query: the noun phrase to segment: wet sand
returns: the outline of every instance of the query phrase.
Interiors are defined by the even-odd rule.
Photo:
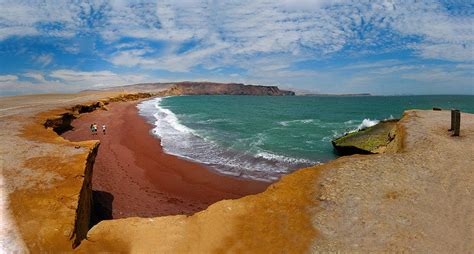
[[[72,123],[74,130],[64,133],[64,138],[74,141],[97,139],[101,142],[94,166],[93,181],[94,199],[103,219],[130,217],[134,216],[147,217],[182,214],[189,215],[206,208],[211,204],[224,199],[234,199],[247,195],[262,192],[268,187],[269,183],[221,175],[200,164],[186,160],[164,153],[159,140],[149,133],[153,126],[140,116],[136,107],[137,102],[111,103],[108,111],[100,110],[82,115]],[[89,127],[91,123],[97,123],[99,130],[98,135],[91,135]],[[107,126],[106,134],[101,133],[102,123]]]

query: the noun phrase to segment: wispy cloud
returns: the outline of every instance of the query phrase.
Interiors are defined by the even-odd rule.
[[[458,61],[473,60],[472,51],[474,40],[473,24],[474,19],[471,15],[459,14],[449,14],[439,1],[389,1],[383,0],[367,2],[351,1],[301,0],[295,1],[280,0],[282,1],[247,1],[231,2],[193,1],[155,1],[135,2],[122,1],[104,2],[48,2],[41,4],[35,1],[28,2],[7,1],[3,4],[8,10],[0,14],[1,25],[0,40],[13,36],[39,35],[65,37],[86,33],[97,33],[109,42],[128,37],[180,43],[190,40],[197,40],[201,43],[194,53],[214,51],[209,57],[223,54],[234,56],[268,53],[287,53],[293,55],[311,55],[326,54],[353,47],[371,47],[404,43],[403,37],[416,36],[420,41],[406,46],[415,50],[423,57]],[[173,56],[179,58],[179,53]],[[168,60],[172,66],[173,61]]]
[[[43,67],[44,67],[50,64],[53,60],[53,56],[50,54],[41,54],[41,55],[34,57],[34,61],[41,65]]]
[[[21,75],[24,77],[30,78],[37,82],[44,83],[46,83],[47,82],[43,74],[36,72],[28,72]]]
[[[361,82],[420,69],[420,62],[438,60],[469,66],[474,60],[474,14],[463,4],[457,12],[444,1],[390,0],[359,1],[353,0],[275,0],[212,1],[202,0],[168,1],[27,1],[0,0],[6,11],[0,12],[0,42],[13,38],[40,38],[54,40],[67,40],[61,46],[63,53],[79,55],[84,48],[94,52],[101,61],[106,61],[116,69],[132,70],[143,73],[166,71],[183,75],[200,71],[214,73],[223,68],[239,68],[239,74],[226,77],[252,81],[268,81],[290,84],[303,83],[310,84],[314,79],[339,80],[342,73]],[[62,66],[57,70],[43,75],[46,81],[53,78],[66,82],[77,83],[89,81],[89,85],[109,85],[142,79],[128,75],[120,76],[111,71],[103,70],[81,72],[79,59],[73,66],[55,65],[59,54],[43,53],[33,59],[41,67]],[[298,64],[305,61],[320,61],[346,56],[363,61],[335,66],[331,71],[326,68],[297,68]],[[392,53],[394,59],[364,61],[368,57]],[[350,74],[358,70],[374,76],[369,79]],[[473,73],[470,66],[470,71],[461,73],[467,77]],[[96,49],[96,44],[102,45],[102,51]],[[396,57],[397,52],[403,52],[403,57]],[[425,68],[437,69],[431,65]],[[156,79],[164,78],[155,74]]]
[[[96,88],[104,86],[116,86],[129,84],[156,81],[147,75],[129,74],[119,74],[109,71],[98,71],[88,72],[65,69],[61,69],[45,73],[37,72],[30,72],[20,73],[16,75],[0,75],[0,95],[6,95],[13,91],[17,93],[32,93],[44,91],[57,92],[75,92],[92,88]]]
[[[59,70],[55,70],[48,74],[48,77],[58,79],[58,82],[68,83],[74,85],[85,85],[89,87],[111,86],[115,86],[150,81],[150,77],[146,75],[123,74],[119,74],[109,71],[98,71],[88,72],[63,69]]]
[[[0,75],[0,82],[16,81],[19,78],[15,75]]]

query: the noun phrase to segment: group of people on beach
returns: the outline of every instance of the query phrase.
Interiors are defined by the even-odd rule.
[[[94,123],[90,125],[90,128],[92,135],[97,135],[98,127],[96,123]],[[106,126],[104,123],[102,126],[102,131],[105,136],[106,133]]]

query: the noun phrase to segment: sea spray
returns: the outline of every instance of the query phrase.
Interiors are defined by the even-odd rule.
[[[373,126],[379,123],[381,121],[377,120],[372,120],[368,118],[367,118],[363,120],[361,124],[357,127],[356,131],[359,131]]]

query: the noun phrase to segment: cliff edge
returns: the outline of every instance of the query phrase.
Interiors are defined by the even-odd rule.
[[[192,216],[171,216],[148,219],[132,218],[100,222],[89,231],[88,238],[77,250],[83,253],[101,251],[121,251],[137,253],[149,252],[172,253],[215,253],[228,252],[233,253],[252,252],[256,253],[353,252],[413,252],[466,253],[474,248],[474,191],[472,183],[474,179],[474,157],[465,154],[474,154],[474,114],[463,114],[462,133],[460,137],[454,137],[448,132],[450,113],[446,111],[406,111],[403,117],[396,125],[397,136],[390,144],[392,152],[367,156],[356,155],[343,157],[325,164],[299,170],[286,176],[262,193],[235,200],[221,201]]]
[[[186,95],[234,95],[275,96],[292,96],[296,94],[292,91],[281,90],[276,86],[247,85],[239,83],[227,83],[205,82],[196,82],[184,81],[186,82],[164,83],[151,83],[137,84],[124,86],[105,88],[102,90],[107,91],[112,91],[134,93],[141,93],[148,92],[155,93],[161,96]]]
[[[262,193],[234,200],[226,200],[215,203],[205,210],[190,216],[171,216],[152,218],[132,218],[102,221],[87,232],[87,213],[89,201],[87,190],[90,167],[98,141],[72,142],[63,139],[53,131],[53,126],[45,128],[46,120],[61,118],[77,104],[88,107],[117,94],[78,94],[74,95],[43,95],[0,98],[0,113],[2,169],[1,179],[2,247],[19,252],[63,252],[76,251],[82,253],[104,252],[215,253],[228,252],[287,253],[321,252],[413,252],[466,253],[474,248],[474,165],[474,138],[474,115],[462,113],[461,137],[452,137],[449,129],[450,111],[407,111],[396,126],[396,137],[390,144],[393,153],[346,156],[319,166],[299,170],[286,176]]]
[[[100,143],[96,140],[80,142],[72,142],[65,140],[56,134],[67,130],[71,121],[83,113],[98,109],[106,109],[105,103],[132,100],[150,96],[150,94],[127,95],[116,93],[83,93],[79,94],[31,95],[0,98],[0,140],[1,167],[0,184],[0,249],[8,252],[34,252],[32,253],[72,251],[85,238],[90,227],[92,198],[91,185],[94,161]]]

